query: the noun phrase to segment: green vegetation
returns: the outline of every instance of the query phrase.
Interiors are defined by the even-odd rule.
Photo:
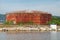
[[[5,21],[4,24],[7,25],[13,25],[13,22],[11,21]]]
[[[52,20],[47,23],[50,24],[55,24],[60,25],[60,17],[54,16],[52,16]]]
[[[19,22],[16,24],[21,26],[25,24],[22,22]]]
[[[33,23],[34,22],[30,21],[26,23],[29,25],[32,25]]]
[[[21,26],[26,24],[31,25],[34,23],[31,21],[27,22],[19,22],[15,25],[20,25]],[[7,25],[13,25],[14,24],[13,21],[5,21],[4,24]]]
[[[26,24],[31,25],[34,23],[31,21],[27,22],[20,22],[16,24],[21,26]]]

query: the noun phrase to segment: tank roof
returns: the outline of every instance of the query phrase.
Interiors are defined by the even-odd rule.
[[[51,13],[41,11],[33,10],[25,10],[21,11],[15,11],[5,13],[7,14],[14,14],[25,13],[33,13],[44,14],[49,14]]]

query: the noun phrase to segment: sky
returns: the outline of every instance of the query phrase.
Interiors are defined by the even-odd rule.
[[[6,14],[8,12],[14,11],[27,10],[35,10],[47,12],[53,14],[51,15],[60,16],[60,0],[0,0],[0,14]]]

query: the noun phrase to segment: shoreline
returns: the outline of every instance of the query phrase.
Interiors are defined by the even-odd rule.
[[[0,31],[55,31],[60,31],[60,29],[56,29],[56,30],[55,29],[47,28],[39,27],[41,28],[38,27],[34,28],[36,27],[29,28],[31,27],[9,27],[11,28],[3,27],[5,28],[0,28]]]
[[[57,29],[53,29],[49,26],[51,25],[21,25],[23,26],[17,25],[0,25],[0,31],[60,31],[60,26],[57,25]]]

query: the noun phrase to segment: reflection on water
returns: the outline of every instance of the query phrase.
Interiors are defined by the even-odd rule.
[[[11,33],[5,32],[0,32],[0,40],[60,40],[60,32],[11,32],[13,33],[9,32]]]
[[[51,40],[57,40],[57,32],[53,31],[51,33]]]

